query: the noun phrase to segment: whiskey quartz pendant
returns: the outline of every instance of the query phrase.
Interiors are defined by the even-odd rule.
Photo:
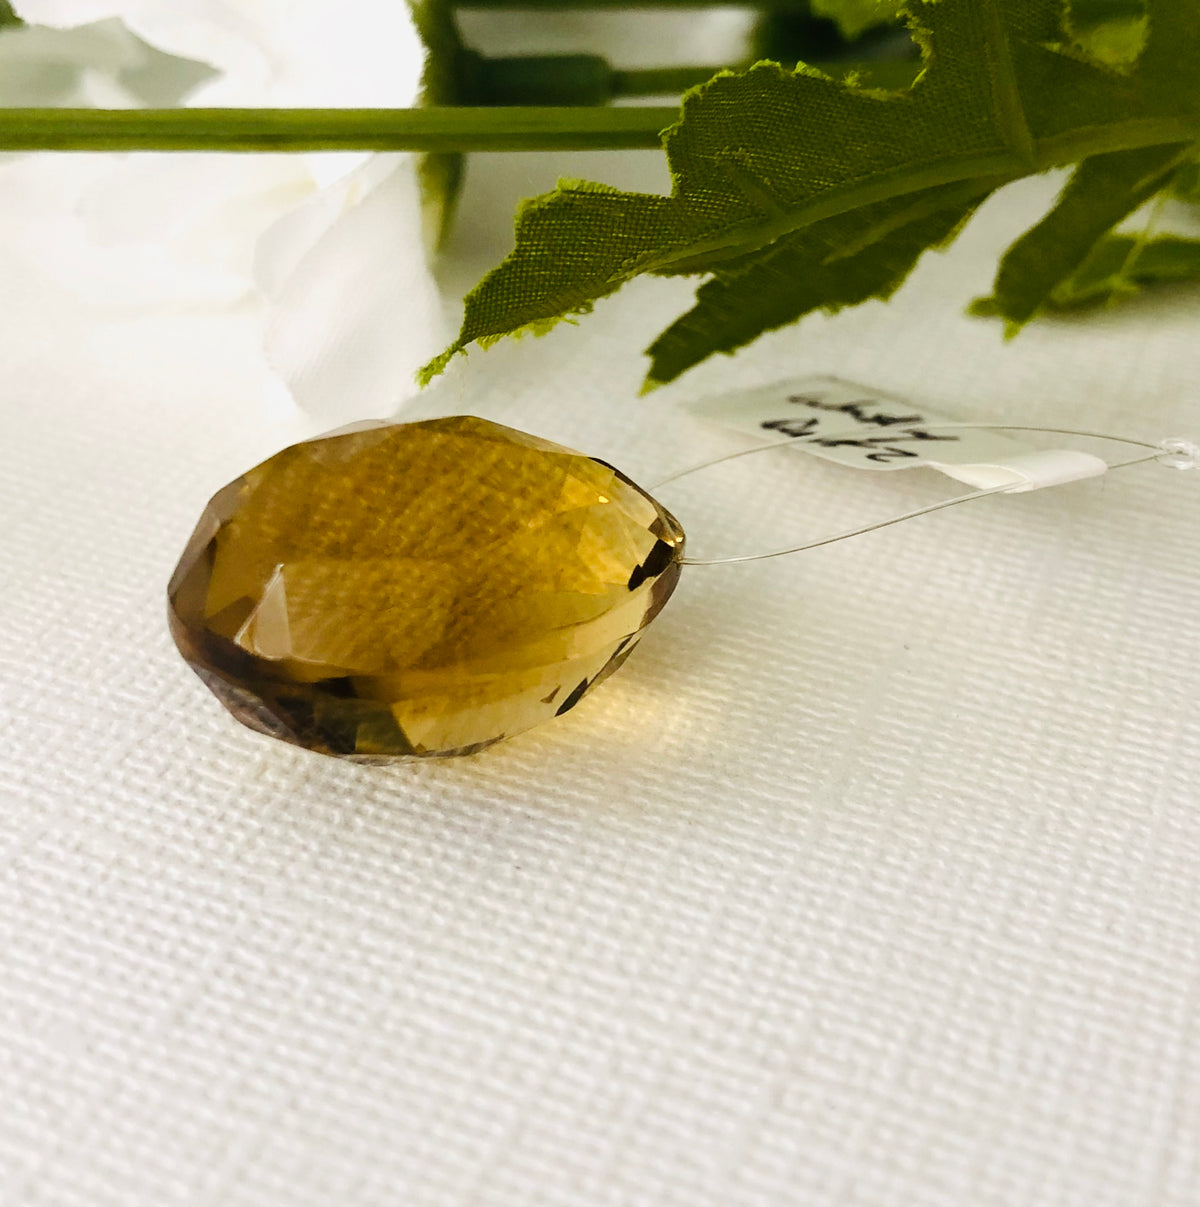
[[[445,756],[474,752],[566,711],[623,662],[677,585],[684,538],[676,519],[611,465],[478,417],[460,417],[379,425],[329,435],[285,449],[224,488],[211,500],[174,574],[168,591],[171,631],[184,658],[234,716],[254,729],[325,754],[362,758]]]

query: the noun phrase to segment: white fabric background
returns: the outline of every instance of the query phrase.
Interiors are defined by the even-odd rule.
[[[0,190],[0,800],[0,1202],[25,1207],[329,1207],[1172,1207],[1200,1203],[1200,841],[1199,478],[1151,465],[1024,498],[991,499],[805,556],[740,568],[692,569],[626,669],[566,717],[478,757],[368,769],[271,743],[231,722],[177,657],[164,627],[164,582],[207,497],[226,480],[308,429],[264,393],[259,314],[103,312],[42,275],[20,237],[20,195]],[[802,324],[640,401],[641,346],[687,299],[686,282],[641,282],[578,326],[469,357],[406,413],[478,412],[596,453],[645,482],[741,441],[687,417],[678,404],[718,388],[828,371],[910,393],[964,417],[1078,424],[1148,437],[1200,432],[1200,296],[1185,292],[1089,319],[1043,323],[1005,346],[995,326],[962,317],[963,302],[987,287],[995,253],[1047,197],[1040,181],[995,200],[950,255],[929,260],[895,303]],[[871,478],[769,455],[665,500],[676,506],[699,555],[886,515],[957,488],[935,479]],[[658,182],[653,157],[476,160],[447,279],[464,283],[503,251],[512,199],[562,174]]]

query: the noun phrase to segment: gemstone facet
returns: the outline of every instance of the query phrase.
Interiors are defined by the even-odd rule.
[[[322,753],[352,757],[439,756],[473,752],[567,710],[622,663],[678,582],[684,537],[676,520],[652,498],[608,464],[483,419],[459,416],[422,422],[377,425],[330,435],[285,449],[214,495],[181,559],[168,590],[171,631],[185,659],[237,719],[255,729]]]

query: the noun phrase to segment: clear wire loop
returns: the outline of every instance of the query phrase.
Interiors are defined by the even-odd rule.
[[[1188,469],[1200,466],[1200,446],[1184,438],[1172,438],[1151,442],[1092,431],[1048,426],[1014,425],[983,422],[921,424],[931,431],[974,429],[1015,432],[1031,432],[1105,440],[1150,451],[1134,458],[1106,463],[1108,471],[1155,461],[1173,468]],[[1013,492],[1023,484],[1010,482],[961,494],[895,516],[814,540],[769,551],[707,559],[682,557],[679,564],[702,566],[736,564],[772,559],[817,548],[883,529],[916,518],[988,496]],[[723,463],[784,446],[803,448],[806,443],[818,443],[792,437],[786,437],[713,458],[668,475],[650,488],[652,493],[664,486]],[[819,434],[819,442],[846,439],[855,435],[862,429],[854,428],[839,432]]]
[[[1200,467],[1200,446],[1184,438],[1175,437],[1162,440],[1159,445],[1161,452],[1159,459],[1162,464],[1179,469],[1188,470]]]

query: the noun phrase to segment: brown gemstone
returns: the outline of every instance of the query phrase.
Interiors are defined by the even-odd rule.
[[[188,663],[237,718],[252,728],[323,753],[352,757],[439,756],[473,752],[565,711],[621,663],[677,584],[684,535],[675,519],[647,494],[606,463],[483,419],[463,416],[414,423],[378,425],[324,437],[285,449],[220,491],[210,502],[171,580],[168,599],[172,634]]]

